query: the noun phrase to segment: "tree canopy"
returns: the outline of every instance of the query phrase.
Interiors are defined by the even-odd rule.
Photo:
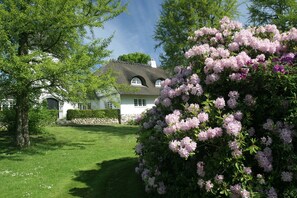
[[[257,25],[275,24],[280,30],[284,31],[297,26],[297,1],[295,0],[250,0],[250,6],[248,7],[249,13],[249,22],[253,24],[259,26]]]
[[[99,78],[92,74],[93,69],[96,64],[101,63],[103,58],[109,55],[110,52],[106,50],[111,38],[105,39],[94,39],[93,32],[93,28],[102,28],[105,22],[115,17],[124,11],[125,7],[120,0],[99,0],[95,1],[85,0],[0,0],[0,79],[1,97],[10,96],[16,100],[16,119],[17,131],[16,144],[21,147],[30,145],[28,123],[28,112],[30,108],[38,99],[41,94],[44,90],[61,97],[65,100],[78,101],[86,98],[88,91],[101,88],[111,83],[113,79],[106,76]],[[84,44],[84,41],[87,37],[93,41]]]
[[[143,53],[138,52],[133,53],[125,54],[119,56],[118,59],[118,60],[123,61],[134,63],[136,63],[147,64],[151,59],[152,58],[148,55]]]
[[[237,0],[214,0],[210,1],[206,0],[165,0],[162,4],[162,9],[160,18],[155,27],[154,39],[159,43],[155,47],[162,47],[164,52],[160,57],[162,66],[166,68],[172,68],[178,65],[185,65],[186,61],[183,54],[188,50],[189,42],[187,41],[189,36],[191,36],[195,30],[204,26],[209,26],[216,27],[221,19],[225,16],[232,18],[237,15]]]

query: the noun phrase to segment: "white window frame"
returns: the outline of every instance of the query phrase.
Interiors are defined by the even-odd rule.
[[[155,86],[156,87],[161,87],[162,80],[158,79],[157,81],[156,79]]]
[[[142,81],[139,79],[141,78],[135,77],[133,79],[132,77],[131,84],[132,85],[137,86],[141,86],[142,85]]]
[[[146,99],[140,98],[136,98],[132,101],[134,101],[134,107],[146,107],[147,106]]]

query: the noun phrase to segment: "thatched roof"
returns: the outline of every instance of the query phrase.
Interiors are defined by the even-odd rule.
[[[156,96],[160,94],[160,87],[155,87],[155,82],[158,80],[165,80],[168,76],[164,70],[160,68],[154,68],[149,65],[132,63],[125,62],[119,61],[110,61],[108,64],[103,67],[103,71],[106,71],[110,69],[115,73],[117,79],[117,83],[124,85],[129,86],[132,88],[136,88],[137,89],[128,90],[124,89],[119,91],[120,94],[133,95],[152,95]],[[138,77],[142,82],[142,86],[135,86],[131,85],[131,81],[134,77]]]

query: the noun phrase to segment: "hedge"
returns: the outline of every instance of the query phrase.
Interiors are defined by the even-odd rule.
[[[29,129],[31,134],[35,134],[41,132],[42,132],[42,127],[54,125],[58,117],[58,110],[51,110],[40,108],[34,108],[29,111]],[[15,114],[15,110],[11,109],[7,110],[0,111],[0,124],[3,126],[7,126],[7,130],[12,132],[16,130]]]
[[[70,109],[72,110],[67,110],[67,117],[66,115],[67,120],[71,120],[77,118],[111,118],[118,119],[120,114],[119,109],[111,109],[93,110],[76,110]]]

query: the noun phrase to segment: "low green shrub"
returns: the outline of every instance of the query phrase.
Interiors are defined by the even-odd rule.
[[[42,127],[46,126],[50,126],[54,125],[58,117],[58,110],[49,110],[42,107],[37,107],[39,108],[32,108],[29,112],[29,130],[31,134],[36,134],[41,132],[42,131]],[[0,120],[1,124],[7,126],[7,130],[11,132],[15,131],[16,129],[16,118],[15,113],[16,113],[14,109],[9,109],[11,110],[5,110],[0,112]]]
[[[93,110],[74,110],[72,109],[67,111],[67,117],[66,115],[67,120],[71,120],[77,118],[113,118],[118,119],[119,117],[119,110],[117,109],[111,109]]]

